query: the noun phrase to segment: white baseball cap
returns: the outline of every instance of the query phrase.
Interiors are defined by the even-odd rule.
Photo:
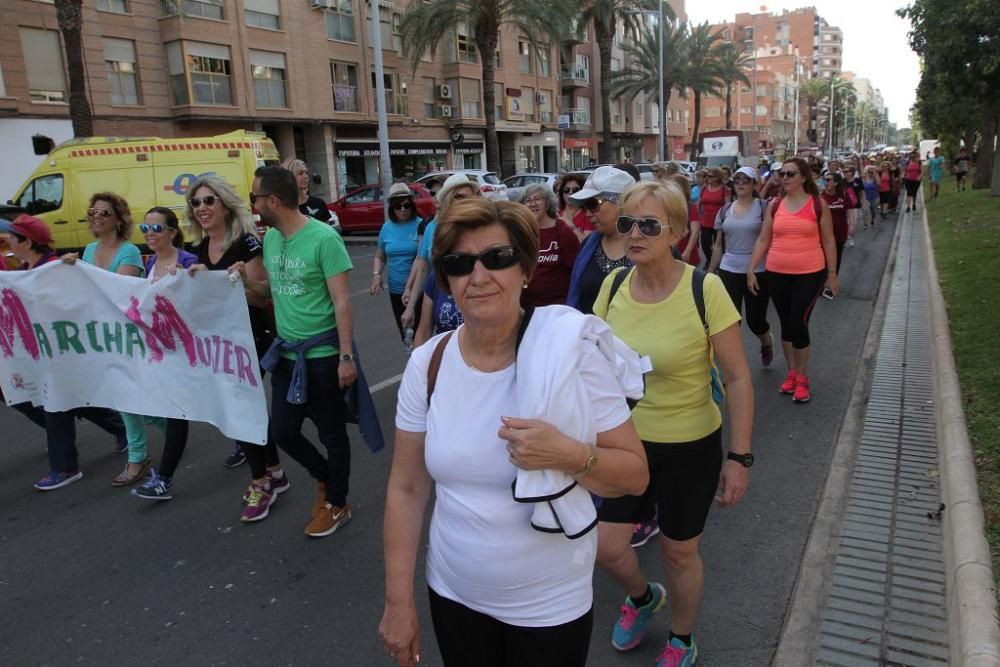
[[[440,202],[450,190],[464,186],[470,186],[477,195],[480,191],[480,187],[477,181],[469,178],[465,173],[457,172],[449,176],[444,182],[442,186],[438,191],[436,197]]]
[[[629,173],[611,166],[602,166],[595,169],[588,178],[581,190],[569,196],[570,199],[577,203],[596,197],[614,196],[616,198],[622,194],[627,188],[636,182]]]
[[[758,181],[758,174],[757,170],[749,166],[745,166],[738,169],[733,175],[734,177],[739,174],[743,174],[749,178],[753,181]]]

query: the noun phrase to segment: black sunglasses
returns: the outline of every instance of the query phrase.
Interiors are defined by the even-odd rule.
[[[616,225],[618,233],[623,235],[630,234],[634,226],[638,226],[640,234],[647,237],[654,237],[658,236],[662,233],[663,227],[662,223],[658,219],[651,217],[645,217],[641,218],[637,217],[623,215],[618,217]]]
[[[151,232],[159,234],[174,228],[158,223],[149,224],[143,223],[138,226],[142,234],[147,234]]]
[[[191,197],[190,202],[192,209],[196,209],[203,204],[210,207],[214,205],[219,199],[218,196],[210,195],[203,198]],[[253,195],[251,192],[251,204],[253,201]]]
[[[585,210],[593,212],[597,210],[606,202],[610,202],[614,203],[614,200],[610,198],[594,197],[595,198],[588,199],[581,203],[581,207]]]
[[[562,189],[562,191],[564,195],[571,195],[576,193],[580,191],[581,188],[571,188],[567,187]]]
[[[249,192],[249,201],[251,205],[254,205],[257,199],[266,197],[271,196],[272,193],[257,193]],[[205,200],[207,205],[211,206],[214,202],[215,197],[210,197],[214,201],[208,202],[209,197],[206,197]],[[198,206],[194,203],[196,200],[192,198],[192,206],[196,207]]]
[[[392,205],[393,210],[398,210],[411,209],[412,205],[408,202],[400,202]]]
[[[493,271],[507,269],[516,264],[519,259],[518,253],[513,246],[502,246],[493,248],[478,254],[466,253],[450,253],[443,256],[441,261],[443,272],[448,276],[463,276],[471,274],[475,267],[476,262],[480,261],[487,270]]]
[[[775,173],[782,178],[790,178],[799,175],[800,172],[796,171],[779,171]]]

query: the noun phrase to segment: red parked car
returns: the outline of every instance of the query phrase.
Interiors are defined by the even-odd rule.
[[[386,219],[381,185],[371,184],[362,186],[347,193],[345,197],[328,204],[328,209],[338,216],[340,223],[340,230],[342,234],[367,231],[378,232]],[[431,220],[436,212],[436,204],[434,198],[424,185],[409,182],[408,187],[415,193],[415,199],[418,215],[425,220]]]

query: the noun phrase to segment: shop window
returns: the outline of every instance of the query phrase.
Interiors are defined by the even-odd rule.
[[[327,33],[328,39],[349,42],[355,42],[355,28],[353,8],[353,0],[330,0],[325,15]]]
[[[111,38],[104,38],[103,42],[106,66],[111,94],[112,105],[140,105],[138,74],[134,42],[130,40]]]
[[[68,89],[66,81],[61,44],[58,32],[53,30],[46,30],[21,27],[20,34],[27,75],[30,99],[34,102],[52,102],[61,103],[66,101]]]
[[[331,73],[335,111],[348,112],[358,112],[358,70],[357,65],[348,63],[331,62]]]
[[[259,108],[287,108],[286,73],[286,60],[284,54],[270,52],[250,50],[249,54],[253,80],[255,104]]]

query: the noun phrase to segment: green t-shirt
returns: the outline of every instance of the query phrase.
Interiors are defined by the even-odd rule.
[[[334,304],[328,290],[327,279],[340,273],[351,270],[353,266],[342,238],[333,228],[310,217],[306,225],[287,239],[275,228],[269,229],[264,238],[263,262],[268,274],[274,307],[277,332],[282,339],[292,342],[300,341],[332,329],[337,325]],[[339,353],[334,346],[323,346],[307,351],[306,358],[326,357]],[[287,353],[284,357],[295,358],[293,354]]]

